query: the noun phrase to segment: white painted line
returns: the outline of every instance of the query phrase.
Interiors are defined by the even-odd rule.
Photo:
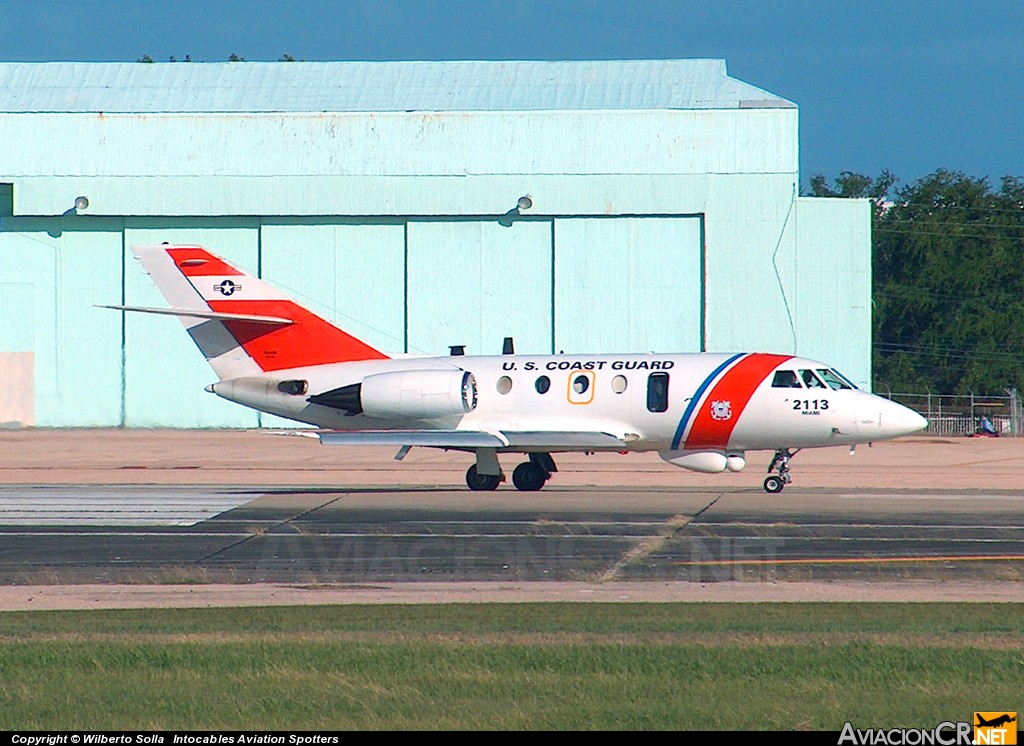
[[[6,490],[0,493],[0,526],[191,526],[259,498],[263,493],[242,493],[230,494],[207,492],[185,492],[181,490],[146,490],[140,499],[134,490],[122,488],[113,490],[108,488]]]

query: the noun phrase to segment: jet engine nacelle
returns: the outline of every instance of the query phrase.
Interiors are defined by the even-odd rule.
[[[475,377],[471,372],[460,370],[412,370],[391,372],[371,375],[363,379],[359,392],[359,398],[363,414],[368,417],[387,419],[408,419],[421,420],[460,416],[472,411],[477,405],[477,387]]]
[[[735,453],[729,454],[717,451],[696,451],[674,450],[660,452],[659,454],[662,459],[676,466],[701,473],[720,473],[725,471],[740,472],[745,466],[744,453]]]

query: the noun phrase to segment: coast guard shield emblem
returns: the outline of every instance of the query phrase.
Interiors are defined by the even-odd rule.
[[[713,419],[719,421],[726,421],[732,418],[731,403],[729,400],[720,400],[716,401],[712,401],[711,404],[710,414]]]

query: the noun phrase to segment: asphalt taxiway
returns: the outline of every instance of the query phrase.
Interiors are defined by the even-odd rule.
[[[254,433],[183,433],[115,431],[16,431],[0,434],[0,584],[24,589],[89,584],[154,585],[161,588],[234,587],[404,589],[531,588],[548,598],[555,588],[626,589],[668,589],[668,598],[710,587],[774,588],[775,597],[803,597],[808,584],[836,587],[915,588],[960,588],[974,600],[1024,600],[1024,491],[1012,486],[1024,463],[1024,442],[911,440],[875,446],[857,463],[842,451],[803,453],[793,461],[796,483],[779,496],[762,492],[757,466],[748,473],[710,477],[681,472],[644,456],[565,457],[560,471],[542,492],[521,493],[506,485],[491,493],[469,492],[460,482],[466,456],[432,452],[398,465],[387,452],[358,449],[339,463],[340,450]],[[48,445],[50,464],[43,464],[42,445]],[[122,441],[143,438],[128,449]]]
[[[175,582],[349,584],[414,581],[673,581],[890,580],[903,579],[1018,580],[1024,561],[1024,494],[1010,492],[790,490],[783,501],[753,489],[728,491],[553,487],[527,496],[510,490],[483,495],[444,488],[367,487],[359,489],[232,486],[86,486],[0,487],[0,582],[16,584],[98,582]]]

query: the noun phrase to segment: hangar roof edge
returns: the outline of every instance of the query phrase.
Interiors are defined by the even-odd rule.
[[[0,63],[0,113],[261,113],[318,112],[493,111],[796,108],[794,103],[729,76],[723,59],[685,59],[679,60],[346,62],[94,63],[89,62]]]

